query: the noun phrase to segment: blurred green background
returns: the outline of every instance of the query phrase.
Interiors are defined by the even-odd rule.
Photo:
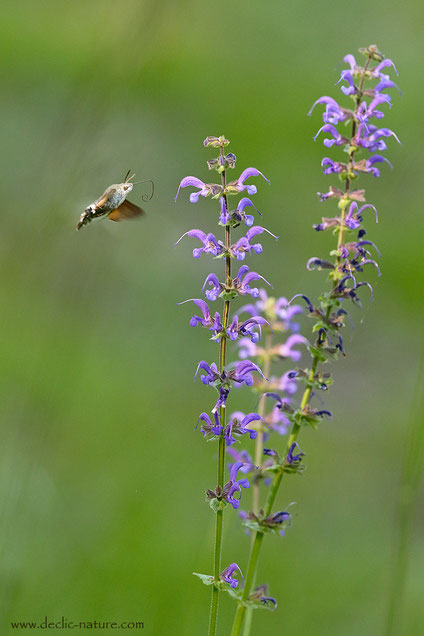
[[[335,209],[319,203],[315,194],[330,183],[319,167],[325,148],[311,139],[320,126],[320,113],[307,117],[308,108],[321,94],[338,95],[337,81],[344,55],[374,42],[396,62],[402,94],[393,93],[393,107],[383,122],[398,133],[403,145],[388,141],[394,172],[382,167],[383,178],[361,180],[381,217],[377,227],[368,216],[369,237],[382,249],[382,277],[375,286],[375,301],[354,315],[355,329],[345,336],[348,356],[334,367],[335,385],[325,402],[336,416],[318,432],[302,432],[302,447],[307,453],[307,474],[287,481],[279,496],[281,506],[296,500],[293,527],[281,541],[270,536],[264,548],[259,580],[268,581],[280,604],[276,612],[256,615],[253,633],[362,635],[382,633],[391,578],[391,560],[397,520],[396,499],[408,419],[422,345],[423,286],[422,143],[422,73],[424,8],[421,0],[402,2],[270,2],[58,1],[3,2],[0,36],[2,151],[3,158],[0,243],[2,316],[0,368],[1,372],[1,634],[9,633],[9,620],[91,620],[144,620],[146,634],[196,636],[207,633],[210,593],[191,573],[211,571],[214,518],[204,501],[204,488],[215,486],[215,446],[205,444],[193,427],[200,411],[208,408],[212,394],[192,377],[199,359],[213,360],[218,350],[203,331],[189,328],[190,307],[175,307],[178,301],[195,296],[212,265],[208,258],[192,261],[190,239],[174,250],[173,242],[189,228],[211,229],[217,204],[209,200],[190,206],[187,191],[173,203],[179,179],[190,173],[209,180],[205,161],[213,155],[202,147],[204,136],[226,134],[238,159],[236,172],[253,165],[270,177],[272,186],[259,182],[255,202],[264,214],[264,224],[281,240],[264,239],[265,253],[249,262],[274,284],[276,294],[290,297],[300,290],[315,297],[324,286],[325,274],[305,271],[308,257],[327,254],[332,247],[332,234],[316,234],[310,227]],[[146,206],[147,219],[133,224],[96,223],[76,234],[78,214],[111,183],[121,180],[128,168],[155,181],[156,195]],[[403,634],[423,634],[424,518],[420,499],[405,597]],[[235,561],[245,568],[249,539],[241,532],[235,512],[225,518],[224,565]],[[220,634],[228,634],[234,610],[230,597],[221,600]],[[252,408],[252,397],[240,391],[237,408]],[[131,197],[140,204],[143,185]]]

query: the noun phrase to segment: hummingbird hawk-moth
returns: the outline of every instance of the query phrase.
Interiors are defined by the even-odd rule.
[[[88,206],[81,215],[76,229],[79,230],[85,225],[91,222],[93,219],[107,216],[112,221],[119,221],[136,218],[145,214],[144,210],[126,199],[127,195],[131,192],[135,184],[131,182],[135,175],[129,176],[130,172],[129,170],[124,178],[124,182],[119,184],[114,184],[108,187],[101,196]],[[150,198],[154,195],[152,191]],[[149,200],[144,197],[143,200]]]

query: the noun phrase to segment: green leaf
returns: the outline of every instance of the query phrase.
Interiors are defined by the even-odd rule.
[[[208,575],[195,572],[193,572],[193,575],[197,576],[205,585],[213,585],[214,583],[214,578],[212,575]]]
[[[247,519],[247,520],[243,521],[243,525],[247,527],[251,530],[255,532],[259,532],[264,534],[267,533],[272,533],[278,536],[280,531],[281,527],[271,528],[265,524],[262,524],[256,521]]]
[[[308,346],[308,349],[312,356],[318,359],[318,361],[322,362],[326,362],[326,358],[321,349],[312,346]]]
[[[227,291],[223,290],[225,291],[221,292],[219,296],[225,301],[226,300],[232,300],[238,296],[238,292],[234,290]]]
[[[216,498],[213,498],[209,503],[210,507],[215,513],[219,511],[224,509],[227,504],[224,500]]]

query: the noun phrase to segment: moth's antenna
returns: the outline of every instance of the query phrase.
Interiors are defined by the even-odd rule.
[[[129,169],[126,174],[124,179],[124,183],[126,183],[131,170]],[[133,176],[135,176],[134,174]]]

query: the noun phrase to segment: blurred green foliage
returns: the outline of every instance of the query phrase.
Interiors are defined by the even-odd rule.
[[[198,414],[210,404],[211,393],[192,379],[197,360],[217,357],[216,345],[188,326],[189,306],[176,308],[177,301],[197,295],[212,262],[193,262],[189,243],[173,248],[174,241],[190,227],[212,228],[217,203],[203,200],[196,206],[188,204],[186,194],[172,202],[179,180],[188,173],[207,178],[205,136],[225,134],[238,158],[237,171],[253,164],[271,178],[271,186],[261,182],[255,202],[264,214],[264,225],[281,237],[278,243],[264,238],[265,252],[250,263],[274,283],[275,293],[289,297],[300,290],[315,297],[324,285],[325,273],[306,273],[305,262],[312,254],[325,256],[332,247],[332,235],[318,235],[310,227],[331,209],[318,203],[315,193],[329,185],[319,166],[324,146],[311,140],[320,124],[319,113],[305,117],[312,102],[323,93],[333,95],[344,55],[374,42],[397,63],[402,95],[394,93],[393,106],[383,123],[398,132],[402,145],[389,141],[394,171],[367,182],[368,200],[378,207],[380,222],[376,227],[369,216],[369,235],[383,251],[382,277],[375,286],[375,299],[362,314],[354,312],[355,329],[345,338],[349,356],[334,368],[335,384],[325,403],[336,415],[318,431],[301,434],[308,468],[304,477],[288,479],[280,494],[281,507],[296,500],[293,527],[281,541],[271,536],[266,542],[258,580],[272,582],[271,594],[279,599],[279,610],[255,617],[255,632],[346,635],[381,634],[386,610],[400,462],[422,338],[423,286],[422,247],[424,224],[421,199],[423,85],[421,81],[423,2],[329,2],[197,2],[20,0],[3,2],[0,42],[3,185],[0,242],[2,321],[0,352],[2,435],[0,455],[2,634],[9,633],[8,621],[51,619],[144,620],[146,634],[197,636],[206,632],[210,593],[190,572],[212,570],[213,515],[203,501],[205,487],[214,487],[216,449],[193,430]],[[156,196],[146,207],[148,217],[138,224],[96,223],[77,234],[74,229],[81,211],[111,183],[119,181],[130,167],[141,178],[155,179]],[[422,571],[424,566],[423,513],[418,515],[405,601],[405,635],[421,634],[424,620]],[[244,569],[249,542],[230,510],[225,518],[224,565],[236,560]],[[230,598],[221,599],[220,635],[228,633],[234,611]],[[251,396],[240,390],[238,407],[251,408]],[[132,197],[140,203],[141,186]]]

